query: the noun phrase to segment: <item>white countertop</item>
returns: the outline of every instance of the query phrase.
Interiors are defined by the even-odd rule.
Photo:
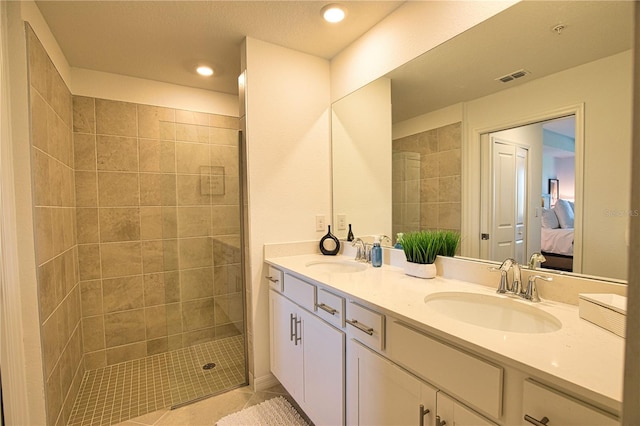
[[[426,296],[440,292],[470,292],[495,295],[495,289],[467,282],[439,277],[426,280],[406,276],[401,268],[385,265],[380,268],[374,268],[368,265],[366,270],[353,273],[327,273],[315,268],[306,268],[307,264],[314,261],[342,261],[353,262],[352,258],[344,256],[329,257],[316,254],[306,254],[295,256],[272,257],[264,260],[270,264],[332,288],[346,295],[369,303],[400,319],[415,323],[426,331],[473,351],[558,385],[620,414],[622,405],[624,358],[624,339],[580,318],[577,306],[547,300],[534,304],[524,300],[518,302],[532,305],[553,315],[562,322],[562,328],[556,332],[534,334],[499,331],[454,320],[427,307],[424,301]]]

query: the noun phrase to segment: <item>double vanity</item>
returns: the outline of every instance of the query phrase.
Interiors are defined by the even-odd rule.
[[[289,255],[266,249],[265,256],[269,294],[271,371],[316,425],[455,425],[618,425],[621,408],[624,355],[624,339],[579,317],[576,295],[574,304],[548,300],[544,295],[554,293],[541,288],[541,302],[535,303],[510,295],[496,294],[498,279],[483,265],[454,258],[438,259],[438,277],[428,280],[409,277],[391,261],[378,269],[345,255],[328,257],[317,254]],[[495,286],[488,286],[487,277],[493,278]],[[478,279],[459,279],[470,276]]]

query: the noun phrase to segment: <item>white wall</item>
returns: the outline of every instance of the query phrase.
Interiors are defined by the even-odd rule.
[[[404,121],[393,124],[393,140],[427,131],[463,121],[464,117],[464,103],[458,103],[433,112],[424,114]]]
[[[518,2],[516,1],[408,1],[371,29],[363,36],[331,60],[331,100],[335,101],[376,79],[403,64]]]
[[[263,248],[265,243],[311,240],[319,240],[325,232],[315,232],[315,216],[322,213],[329,221],[331,217],[331,185],[329,69],[329,61],[251,38],[246,38],[246,134],[247,142],[249,247],[251,272],[247,284],[250,288],[251,295],[253,331],[254,380],[257,387],[269,375],[268,283],[265,278]]]
[[[76,95],[156,106],[237,117],[238,113],[238,96],[217,92],[132,77],[77,68],[71,68],[70,72],[72,83],[70,87],[71,92]]]
[[[474,211],[480,203],[475,197],[479,176],[479,149],[476,139],[478,130],[492,128],[497,129],[506,124],[529,119],[544,112],[560,110],[568,106],[583,103],[586,111],[584,129],[577,129],[584,132],[584,172],[583,185],[586,189],[583,199],[583,227],[584,252],[582,256],[583,274],[625,279],[627,270],[627,256],[621,255],[627,251],[626,235],[629,222],[629,215],[613,215],[606,212],[628,212],[630,208],[630,187],[631,165],[629,156],[619,154],[631,152],[631,78],[632,51],[628,51],[596,61],[473,101],[466,103],[466,133],[463,138],[463,167],[467,172],[464,178],[463,199],[465,211]],[[463,220],[463,231],[472,235],[478,235],[474,216],[468,214]],[[477,257],[476,253],[470,252],[470,256]]]
[[[632,403],[640,399],[640,363],[636,362],[640,353],[640,262],[629,262],[629,283],[627,311],[626,345],[625,354],[624,389],[623,400],[632,402],[623,404],[622,425],[627,426],[632,426],[640,424],[640,404]],[[633,96],[633,137],[632,164],[640,164],[640,91],[636,88],[640,87],[640,34],[640,5],[636,1],[635,6],[635,55],[633,60],[634,68],[633,84],[636,89]],[[640,218],[632,217],[630,221],[630,242],[629,255],[630,259],[640,259]],[[632,167],[631,200],[640,200],[640,167]],[[638,208],[638,201],[633,201],[632,210]]]
[[[3,394],[8,424],[45,424],[44,384],[39,325],[33,221],[30,153],[29,104],[25,27],[23,20],[23,5],[19,2],[6,2],[3,7],[6,40],[2,40],[7,56],[3,50],[2,66],[9,78],[8,87],[2,87],[2,103],[9,109],[8,116],[3,113],[2,150],[2,199],[3,221],[9,220],[13,226],[2,230],[3,248],[14,252],[7,254],[5,266],[11,270],[3,271],[11,282],[3,282],[2,297],[2,311],[4,325],[14,327],[8,335],[2,335],[2,353],[12,357],[2,361],[2,385],[10,384]],[[9,132],[4,128],[10,125]],[[12,164],[6,168],[7,161]]]
[[[554,164],[555,164],[556,175],[559,182],[559,198],[571,201],[575,200],[575,158],[571,157],[567,158],[555,158]]]
[[[345,214],[347,223],[353,224],[353,231],[356,236],[371,235],[386,235],[392,238],[392,204],[391,143],[391,83],[389,79],[382,78],[373,82],[333,104],[331,126],[332,137],[333,179],[340,183],[333,186],[333,193],[335,234],[340,238],[346,238],[347,230],[337,229],[337,215]]]

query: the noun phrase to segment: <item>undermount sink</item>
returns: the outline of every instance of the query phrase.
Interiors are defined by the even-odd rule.
[[[561,322],[554,316],[525,302],[520,301],[504,296],[457,292],[445,292],[426,296],[424,301],[428,307],[440,313],[453,319],[485,328],[518,333],[547,333],[556,331],[562,328]]]
[[[315,261],[306,264],[305,267],[310,268],[323,272],[330,273],[351,273],[364,271],[367,267],[365,264],[353,262],[354,261]]]

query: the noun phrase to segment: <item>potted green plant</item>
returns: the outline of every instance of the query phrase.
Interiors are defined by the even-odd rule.
[[[439,231],[416,231],[412,232],[404,233],[403,238],[402,245],[407,261],[405,265],[405,274],[420,278],[434,278],[436,275],[436,268],[434,263],[442,248],[443,239]]]
[[[460,242],[460,233],[456,231],[447,230],[437,231],[440,233],[442,241],[441,248],[439,255],[452,257],[455,256],[458,247]]]

